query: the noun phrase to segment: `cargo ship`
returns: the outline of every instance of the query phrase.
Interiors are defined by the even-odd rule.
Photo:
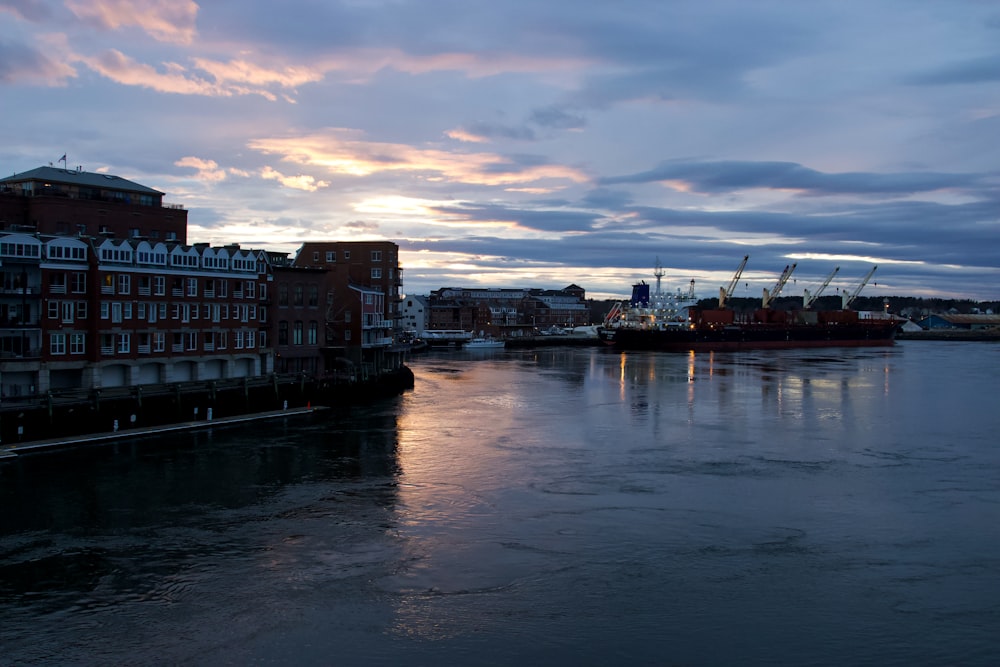
[[[802,310],[774,310],[770,306],[796,266],[787,267],[773,288],[764,290],[761,307],[751,313],[739,314],[725,306],[749,258],[745,257],[728,288],[721,288],[718,308],[700,308],[694,295],[694,280],[687,293],[663,294],[659,289],[663,273],[658,261],[654,275],[657,279],[656,290],[650,295],[650,286],[643,281],[634,285],[629,301],[615,304],[598,331],[599,338],[607,344],[623,350],[698,351],[832,347],[893,346],[897,327],[897,321],[885,313],[856,312],[848,307],[874,272],[874,267],[853,292],[842,295],[842,310],[814,310],[810,307],[836,274],[836,269],[814,294],[805,293]]]

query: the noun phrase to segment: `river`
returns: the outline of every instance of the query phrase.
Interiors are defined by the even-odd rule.
[[[904,341],[891,348],[700,354],[623,353],[583,348],[434,353],[411,359],[416,388],[393,400],[271,422],[141,439],[55,455],[26,457],[0,468],[0,665],[174,664],[179,665],[995,665],[1000,657],[1000,346],[988,343]]]

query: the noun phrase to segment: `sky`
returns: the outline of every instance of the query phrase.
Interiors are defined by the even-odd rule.
[[[618,0],[283,0],[0,0],[0,172],[6,176],[50,164],[118,175],[167,193],[163,201],[189,209],[189,240],[294,253],[305,240],[389,240],[399,244],[405,294],[425,294],[442,287],[584,288],[593,299],[627,296],[638,279],[654,283],[653,266],[663,265],[665,291],[694,285],[699,297],[713,296],[729,282],[745,254],[750,257],[734,296],[759,296],[791,263],[797,266],[782,295],[814,291],[837,266],[841,269],[826,291],[855,289],[871,267],[879,267],[862,294],[1000,300],[1000,4],[994,0]]]

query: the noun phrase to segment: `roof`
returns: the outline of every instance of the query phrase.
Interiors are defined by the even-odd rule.
[[[163,195],[164,193],[115,175],[91,172],[71,170],[46,166],[24,172],[0,179],[0,183],[17,183],[27,181],[42,181],[59,184],[64,184],[148,194],[156,194]]]
[[[991,324],[1000,325],[1000,315],[990,314],[949,314],[938,314],[937,317],[953,324]]]

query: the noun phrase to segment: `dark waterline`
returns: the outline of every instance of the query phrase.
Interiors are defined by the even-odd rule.
[[[995,343],[905,342],[887,349],[681,355],[616,353],[592,349],[462,352],[415,358],[416,389],[396,399],[371,406],[260,425],[154,438],[53,456],[27,458],[0,471],[0,664],[232,664],[399,665],[614,664],[993,665],[1000,654],[1000,466]]]

